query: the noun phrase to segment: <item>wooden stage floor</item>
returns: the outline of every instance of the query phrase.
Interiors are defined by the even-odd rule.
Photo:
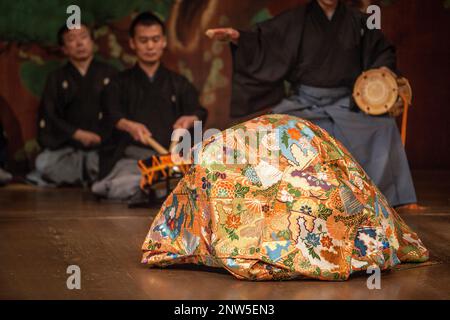
[[[150,269],[140,264],[141,253],[140,248],[157,209],[127,209],[125,205],[97,202],[88,192],[75,189],[40,189],[18,184],[0,188],[0,299],[226,299],[450,299],[450,172],[416,172],[414,176],[421,203],[429,208],[421,213],[402,212],[403,218],[419,235],[432,254],[432,260],[440,262],[433,265],[403,269],[382,274],[381,290],[368,290],[365,276],[354,277],[346,282],[297,281],[256,283],[237,280],[229,274],[210,270],[198,270],[194,268]],[[78,265],[81,269],[81,290],[68,290],[66,286],[67,277],[66,270],[69,265]]]

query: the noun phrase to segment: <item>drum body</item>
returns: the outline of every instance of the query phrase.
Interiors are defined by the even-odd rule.
[[[359,108],[364,112],[370,115],[379,115],[388,114],[395,117],[403,113],[405,104],[410,105],[412,101],[412,91],[409,82],[406,78],[397,77],[394,73],[385,68],[373,69],[362,73],[358,78],[354,86],[353,97]]]

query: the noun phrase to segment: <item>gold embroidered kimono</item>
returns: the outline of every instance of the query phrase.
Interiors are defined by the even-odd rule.
[[[347,280],[352,273],[376,266],[384,270],[403,262],[422,262],[428,260],[428,252],[418,237],[403,221],[344,147],[323,130],[307,121],[287,115],[266,115],[238,125],[211,138],[200,146],[201,155],[165,202],[153,223],[143,245],[143,263],[155,267],[191,263],[224,268],[239,279],[260,280],[307,278],[326,280]],[[259,132],[258,143],[252,145],[249,139],[232,132],[242,133]],[[266,156],[277,155],[275,163],[268,161]],[[247,156],[257,156],[256,161],[248,161]],[[238,159],[242,160],[235,163],[228,161]]]

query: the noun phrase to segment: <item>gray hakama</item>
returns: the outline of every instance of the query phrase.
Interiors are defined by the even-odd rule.
[[[395,206],[417,202],[415,191],[406,155],[395,119],[389,116],[370,116],[358,111],[350,111],[351,93],[348,88],[318,88],[307,86],[300,86],[296,94],[284,100],[273,109],[273,113],[288,114],[309,120],[324,129],[343,144],[359,163],[388,200],[391,206]]]
[[[110,173],[103,179],[93,184],[91,190],[95,195],[112,200],[116,200],[125,201],[131,199],[136,193],[140,192],[140,183],[142,176],[141,172],[138,166],[138,160],[149,158],[157,153],[153,150],[132,145],[127,147],[125,150],[124,157],[117,162]]]
[[[86,185],[96,180],[99,172],[99,157],[97,151],[85,151],[71,147],[66,147],[56,150],[52,150],[46,149],[36,157],[36,170],[27,175],[27,180],[40,186]]]

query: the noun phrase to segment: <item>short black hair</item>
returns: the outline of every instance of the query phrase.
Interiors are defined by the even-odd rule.
[[[150,26],[155,25],[159,25],[162,29],[163,34],[165,35],[166,31],[164,22],[157,16],[151,12],[147,11],[139,14],[134,18],[131,24],[129,31],[129,35],[132,39],[133,38],[135,34],[135,30],[138,25]]]
[[[58,31],[57,36],[58,45],[62,47],[63,45],[64,47],[64,35],[71,30],[68,28],[66,23],[64,23],[60,28]],[[88,24],[81,22],[81,26],[83,26],[87,28],[89,32],[90,36],[93,41],[94,38],[93,31],[91,27]]]

